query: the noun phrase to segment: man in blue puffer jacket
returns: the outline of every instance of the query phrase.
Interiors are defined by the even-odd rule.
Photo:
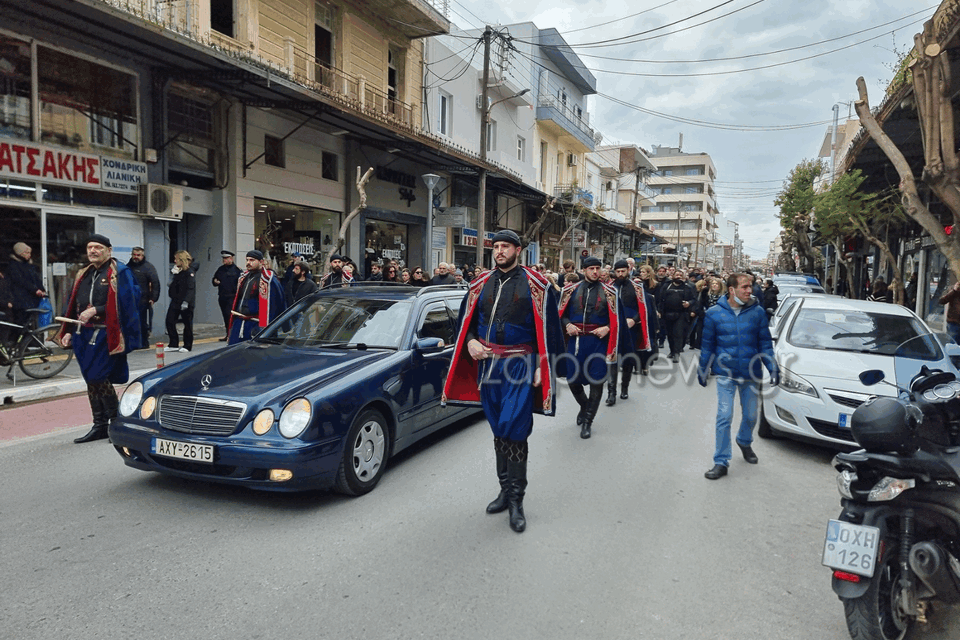
[[[705,387],[709,373],[717,375],[718,402],[714,466],[704,474],[706,478],[714,480],[726,475],[732,452],[730,438],[734,396],[739,389],[742,419],[736,440],[747,463],[755,464],[759,461],[752,449],[753,429],[758,417],[760,384],[763,365],[769,370],[773,387],[779,383],[779,371],[774,358],[767,314],[752,294],[753,278],[745,274],[732,274],[727,281],[728,294],[705,313],[698,377],[699,384]]]

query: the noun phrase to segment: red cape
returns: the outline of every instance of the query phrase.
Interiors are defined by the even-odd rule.
[[[108,355],[114,355],[126,353],[126,344],[121,325],[119,314],[117,267],[117,262],[115,258],[110,258],[107,274],[109,285],[109,290],[106,309],[106,328]],[[92,262],[77,273],[67,308],[64,317],[77,319],[76,310],[76,297],[79,284],[89,269],[93,268]],[[61,328],[57,335],[56,340],[59,344],[67,330],[67,323],[62,323]]]
[[[471,282],[468,293],[455,349],[449,372],[443,388],[442,404],[450,403],[481,406],[480,391],[478,387],[478,363],[469,354],[466,347],[467,328],[471,325],[483,287],[495,271],[491,270]],[[551,353],[548,347],[547,326],[548,301],[547,288],[552,286],[546,278],[539,273],[525,266],[521,266],[528,283],[531,295],[536,326],[537,347],[541,377],[540,394],[535,399],[534,411],[549,415],[554,414],[555,378]]]

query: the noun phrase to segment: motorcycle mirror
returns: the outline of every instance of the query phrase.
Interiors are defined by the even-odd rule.
[[[882,370],[867,370],[859,374],[859,378],[862,384],[866,386],[872,386],[884,380],[885,375]]]

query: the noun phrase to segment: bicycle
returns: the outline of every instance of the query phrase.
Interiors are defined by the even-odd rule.
[[[0,327],[11,328],[16,334],[15,338],[0,343],[0,366],[9,366],[6,378],[16,380],[12,374],[14,366],[18,366],[28,376],[35,379],[47,379],[59,373],[68,366],[74,355],[73,349],[63,349],[55,340],[62,326],[58,323],[50,324],[37,328],[37,314],[47,311],[42,309],[28,309],[23,312],[29,314],[30,318],[27,325],[22,325],[6,320],[6,314],[0,311]]]

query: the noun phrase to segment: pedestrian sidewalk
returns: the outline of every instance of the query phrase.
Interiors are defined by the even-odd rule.
[[[57,398],[86,391],[86,384],[82,377],[78,363],[74,358],[62,372],[49,379],[37,380],[27,376],[17,367],[13,367],[16,378],[16,384],[4,375],[0,375],[0,405],[10,405],[16,403]],[[195,324],[194,329],[194,344],[192,353],[168,352],[163,353],[165,364],[175,363],[198,354],[224,348],[227,343],[218,341],[224,334],[223,324]],[[132,352],[127,356],[131,380],[157,369],[156,344],[161,341],[165,347],[168,343],[168,336],[164,333],[151,335],[150,348]],[[4,368],[4,373],[10,369]]]

